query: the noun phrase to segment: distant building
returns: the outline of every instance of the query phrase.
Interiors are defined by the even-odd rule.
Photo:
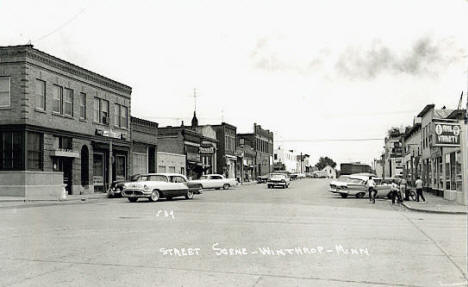
[[[335,179],[337,176],[336,170],[332,167],[329,165],[328,165],[322,169],[322,171],[325,175],[326,173],[327,178],[330,178]]]
[[[389,131],[388,135],[385,139],[385,143],[384,150],[385,148],[384,161],[384,177],[390,178],[403,175],[404,164],[403,161],[403,138],[404,132],[396,128]]]
[[[274,150],[274,163],[278,165],[279,166],[284,166],[284,170],[293,173],[297,172],[298,163],[297,156],[294,152],[295,151],[291,150],[284,149],[281,146]]]
[[[252,148],[253,147],[256,153],[256,168],[254,174],[255,177],[268,174],[273,171],[273,142],[274,144],[273,132],[263,128],[255,123],[254,122],[253,133],[238,134],[239,138],[247,141],[253,144]]]

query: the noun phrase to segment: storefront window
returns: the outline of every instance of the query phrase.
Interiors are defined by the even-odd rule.
[[[443,183],[443,168],[442,157],[438,157],[437,160],[437,173],[438,183],[437,187],[441,189],[443,189],[444,188]]]
[[[19,170],[24,168],[24,155],[23,150],[24,134],[21,132],[15,132],[8,131],[4,132],[0,132],[0,170]]]
[[[28,132],[27,137],[27,168],[31,170],[38,170],[42,169],[42,134],[38,133],[36,133]]]
[[[450,176],[451,186],[451,190],[456,190],[456,153],[454,152],[452,153],[450,153],[450,164],[451,170],[450,169],[451,178]]]
[[[118,155],[117,157],[116,155],[115,169],[116,167],[116,180],[124,180],[126,177],[126,160],[125,156]]]

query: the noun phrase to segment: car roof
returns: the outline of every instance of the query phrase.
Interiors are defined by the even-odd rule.
[[[176,173],[149,173],[145,174],[141,174],[141,175],[146,176],[155,175],[170,176],[180,176],[185,177],[185,175]]]

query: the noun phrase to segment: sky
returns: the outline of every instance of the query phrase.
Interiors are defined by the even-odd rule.
[[[356,161],[370,163],[381,154],[388,128],[410,126],[415,116],[429,103],[439,107],[456,108],[462,91],[466,92],[468,84],[468,0],[378,1],[262,1],[224,0],[202,1],[84,1],[48,0],[42,1],[0,0],[0,11],[7,11],[0,18],[0,45],[15,45],[31,43],[38,49],[133,87],[131,115],[158,122],[160,126],[189,124],[195,108],[194,93],[196,88],[196,109],[200,124],[218,124],[222,121],[235,125],[239,133],[253,132],[253,122],[274,132],[275,146],[309,154],[313,163],[321,156],[329,156],[338,163]]]

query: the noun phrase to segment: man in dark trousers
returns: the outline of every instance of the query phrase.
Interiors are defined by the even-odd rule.
[[[373,203],[375,204],[375,197],[377,193],[376,189],[375,188],[376,184],[372,176],[370,176],[368,182],[367,180],[367,184],[369,195],[369,200]]]
[[[423,195],[423,181],[418,177],[415,183],[416,187],[416,201],[419,202],[419,197],[421,197],[425,203],[425,201],[426,201]]]

